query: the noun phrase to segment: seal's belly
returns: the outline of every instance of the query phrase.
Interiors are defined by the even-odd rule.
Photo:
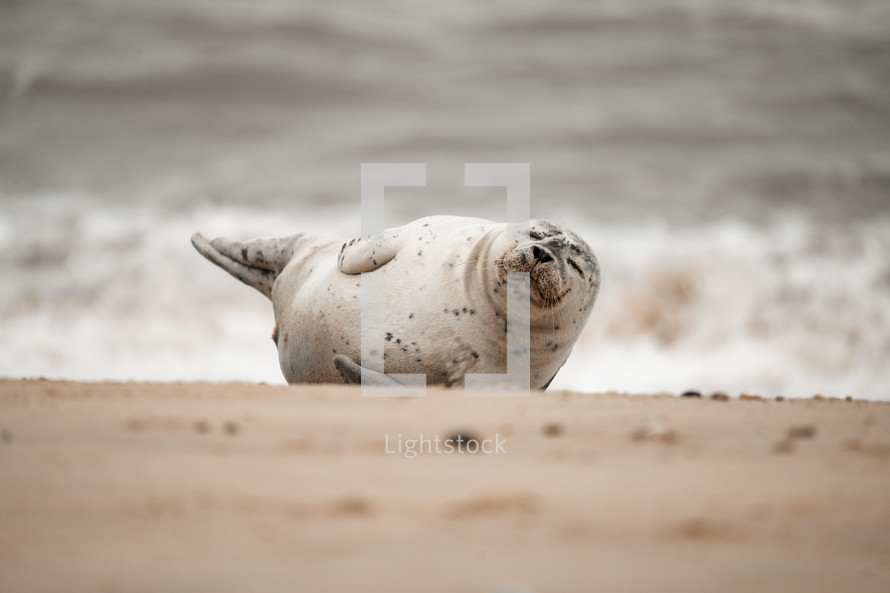
[[[505,322],[486,301],[461,288],[474,263],[466,263],[466,253],[456,252],[437,254],[427,250],[422,267],[408,255],[401,254],[382,268],[369,274],[385,274],[384,344],[385,370],[389,373],[423,373],[428,375],[428,383],[458,384],[466,372],[505,373],[506,359]],[[343,354],[356,361],[361,361],[361,274],[345,274],[339,271],[336,258],[338,246],[334,245],[314,254],[312,266],[303,261],[298,269],[288,270],[279,281],[289,285],[292,295],[277,314],[276,332],[281,367],[287,382],[343,382],[333,363],[334,355]]]
[[[430,384],[461,384],[466,373],[506,373],[506,320],[490,297],[488,284],[498,279],[483,276],[478,268],[483,235],[489,229],[475,226],[457,231],[460,241],[426,241],[419,235],[384,266],[367,274],[383,274],[385,279],[384,342],[385,372],[390,373],[423,373]],[[276,311],[276,332],[281,367],[287,382],[344,382],[334,363],[334,355],[343,354],[359,364],[361,360],[361,274],[346,274],[340,271],[337,258],[342,244],[332,242],[307,257],[290,265],[279,278],[276,292],[289,293],[288,298],[275,297],[280,309]],[[554,354],[549,345],[537,344],[534,328],[532,334],[532,386],[543,387],[563,364],[567,354]]]

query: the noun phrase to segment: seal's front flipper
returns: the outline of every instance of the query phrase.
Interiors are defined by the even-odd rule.
[[[373,271],[383,266],[396,256],[402,245],[398,229],[389,229],[377,235],[366,238],[354,239],[342,245],[338,261],[341,272],[348,274],[358,274]]]
[[[403,384],[382,373],[363,368],[344,355],[341,354],[334,357],[334,362],[335,366],[347,383],[361,384],[364,371],[365,385],[386,386],[399,386]]]
[[[257,239],[246,241],[239,241],[223,238],[218,238],[210,241],[198,232],[191,237],[192,245],[207,259],[225,270],[234,277],[253,287],[270,299],[274,280],[292,258],[300,243],[312,237],[305,234],[299,234],[281,238]]]

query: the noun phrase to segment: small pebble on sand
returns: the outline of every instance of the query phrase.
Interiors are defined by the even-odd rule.
[[[227,421],[224,425],[224,431],[229,435],[234,436],[238,434],[239,430],[238,424],[232,421]]]
[[[632,440],[659,440],[666,443],[671,443],[675,442],[677,437],[675,432],[671,429],[657,422],[652,422],[638,427],[632,431],[630,436]]]
[[[194,423],[194,429],[197,433],[201,434],[205,434],[209,431],[210,427],[208,423],[203,420],[199,420]]]
[[[3,429],[0,433],[0,439],[4,444],[8,444],[12,442],[12,435],[10,431],[5,429]]]
[[[729,397],[726,393],[722,392],[716,392],[711,395],[711,399],[717,401],[729,401]]]
[[[332,512],[337,515],[369,515],[372,511],[372,506],[367,500],[357,497],[347,497],[334,502],[332,505]]]
[[[455,449],[473,453],[478,452],[480,439],[469,431],[455,431],[445,440],[445,444],[450,443]],[[471,441],[475,441],[475,445],[468,447],[468,445]]]
[[[546,436],[551,437],[555,437],[559,436],[563,434],[565,430],[564,426],[558,422],[551,422],[542,426],[542,433]]]
[[[696,398],[701,398],[701,393],[697,391],[691,390],[690,390],[683,393],[681,397]]]
[[[796,426],[788,428],[788,438],[793,439],[811,439],[815,437],[816,429],[813,425],[804,425],[802,426]]]

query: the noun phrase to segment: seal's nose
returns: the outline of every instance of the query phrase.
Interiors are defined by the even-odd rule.
[[[533,246],[532,254],[537,263],[541,264],[554,261],[554,259],[549,251],[540,247],[536,245],[537,246]]]

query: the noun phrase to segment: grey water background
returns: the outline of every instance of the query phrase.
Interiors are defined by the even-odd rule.
[[[504,199],[497,191],[463,188],[464,162],[528,162],[532,172],[532,215],[575,227],[600,255],[605,283],[590,326],[554,386],[580,389],[677,390],[688,387],[808,395],[816,392],[890,398],[890,83],[890,4],[882,0],[819,2],[765,1],[718,3],[695,0],[405,3],[401,2],[32,1],[0,2],[0,367],[0,375],[89,378],[281,380],[271,341],[271,309],[262,299],[202,262],[187,243],[191,231],[247,237],[313,230],[347,238],[359,232],[359,170],[362,162],[427,162],[428,188],[387,191],[387,219],[395,225],[423,215],[449,213],[504,219]]]

